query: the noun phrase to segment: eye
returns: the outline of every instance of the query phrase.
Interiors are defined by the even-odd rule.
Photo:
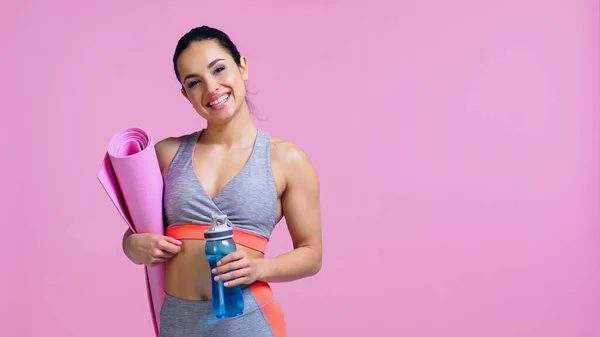
[[[196,80],[192,80],[194,81],[190,81],[188,84],[188,88],[191,88],[200,82]]]
[[[219,67],[215,70],[215,74],[217,74],[223,71],[224,69],[225,71],[225,67]]]

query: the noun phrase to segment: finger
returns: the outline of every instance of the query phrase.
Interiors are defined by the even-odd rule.
[[[220,274],[233,270],[241,269],[250,266],[250,261],[247,259],[242,259],[240,260],[234,261],[213,269],[210,271],[214,274]]]
[[[217,266],[220,266],[228,263],[232,261],[241,259],[245,257],[247,255],[245,251],[236,251],[227,255],[217,262]]]
[[[182,245],[182,242],[171,237],[167,236],[163,236],[163,239],[173,244],[178,246]]]
[[[174,254],[167,251],[164,251],[160,249],[155,249],[152,253],[152,257],[155,258],[170,258],[174,256]]]
[[[243,278],[238,278],[234,280],[226,282],[224,284],[225,287],[233,287],[238,285],[247,284],[251,283],[249,278],[247,277],[241,277]]]
[[[163,258],[169,259],[172,258],[175,254],[168,252],[164,251],[160,251],[163,253],[158,257]]]
[[[162,250],[167,251],[174,254],[178,253],[180,251],[181,247],[166,240],[164,239],[158,240],[157,247]]]
[[[151,266],[153,267],[164,263],[167,262],[168,259],[164,258],[156,258],[158,259],[153,259],[149,266]]]
[[[215,276],[214,280],[218,282],[223,281],[227,281],[235,279],[240,278],[246,277],[250,275],[250,268],[245,268],[237,270],[217,276]]]

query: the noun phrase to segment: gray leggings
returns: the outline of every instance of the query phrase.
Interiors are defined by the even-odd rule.
[[[244,313],[237,317],[221,319],[216,318],[212,310],[211,301],[191,300],[181,299],[165,294],[160,316],[160,337],[203,337],[208,336],[231,337],[245,336],[262,337],[286,337],[286,327],[283,313],[279,304],[273,297],[271,289],[267,283],[257,282],[249,287],[243,288],[243,297],[245,302]]]

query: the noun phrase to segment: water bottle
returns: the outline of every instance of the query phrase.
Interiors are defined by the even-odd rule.
[[[217,268],[217,262],[230,253],[236,251],[236,246],[233,237],[233,229],[228,225],[226,215],[218,215],[212,214],[211,227],[204,232],[205,246],[205,253],[211,269]],[[242,294],[242,290],[239,285],[232,287],[224,287],[224,281],[214,281],[215,274],[211,274],[212,296],[212,308],[214,313],[217,318],[227,318],[237,316],[242,314],[244,309],[244,300]]]

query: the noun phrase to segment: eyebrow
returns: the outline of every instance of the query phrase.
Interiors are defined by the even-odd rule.
[[[224,60],[224,59],[219,58],[214,60],[208,64],[207,68],[211,68],[212,67],[218,62]],[[191,74],[187,74],[189,75],[185,76],[184,81],[190,78],[195,77],[200,77],[197,74],[193,73]]]

